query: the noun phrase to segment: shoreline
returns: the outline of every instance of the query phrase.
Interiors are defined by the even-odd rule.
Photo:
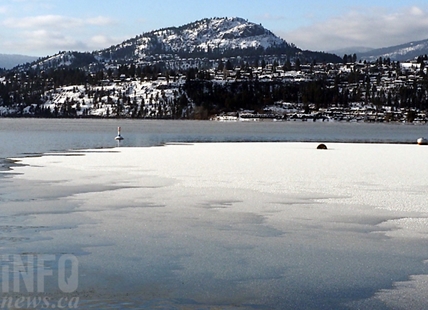
[[[25,115],[0,115],[0,119],[21,119],[60,120],[103,120],[110,121],[114,120],[119,121],[134,121],[138,122],[153,121],[182,122],[207,122],[230,123],[253,123],[262,122],[283,123],[281,122],[290,123],[322,123],[326,124],[330,123],[349,124],[374,124],[420,126],[428,126],[428,120],[422,121],[414,121],[410,122],[401,120],[381,121],[357,120],[357,118],[345,119],[328,119],[316,118],[314,119],[312,115],[308,115],[298,118],[293,118],[289,116],[285,118],[277,117],[263,117],[263,114],[260,116],[237,118],[232,118],[222,115],[218,115],[203,119],[186,119],[163,117],[143,118],[121,117],[109,117],[93,115],[73,117],[49,117]],[[240,112],[236,112],[237,115]]]

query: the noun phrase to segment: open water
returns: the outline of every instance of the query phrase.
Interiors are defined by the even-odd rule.
[[[0,119],[0,159],[75,149],[111,148],[118,145],[114,139],[118,125],[122,127],[122,135],[126,138],[120,145],[131,147],[161,145],[167,143],[194,142],[344,142],[393,143],[415,143],[419,137],[428,137],[428,125],[352,123],[328,122],[225,122],[195,121],[145,120],[51,119]]]

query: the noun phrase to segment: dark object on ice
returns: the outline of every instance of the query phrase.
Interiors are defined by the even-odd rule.
[[[318,148],[316,149],[327,150],[327,146],[324,144],[320,144],[316,147]]]
[[[417,140],[418,145],[426,145],[428,144],[428,140],[423,137],[422,137],[418,139]]]

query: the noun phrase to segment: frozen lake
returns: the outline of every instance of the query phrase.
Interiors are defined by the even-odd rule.
[[[427,307],[428,269],[425,262],[428,258],[427,233],[428,148],[414,144],[388,144],[341,143],[347,128],[355,141],[368,129],[346,124],[331,131],[330,137],[335,143],[327,143],[328,151],[316,150],[317,143],[273,142],[169,144],[161,147],[127,147],[83,150],[20,158],[21,165],[3,173],[0,190],[2,214],[1,244],[2,254],[74,254],[79,260],[79,286],[73,296],[79,296],[81,309],[211,309],[215,307],[222,309],[419,309]],[[301,130],[311,141],[329,133],[320,129],[312,136],[308,133],[316,128]],[[393,127],[381,127],[371,138],[377,141]],[[47,294],[60,294],[54,283],[47,283]],[[248,127],[251,136],[270,135]],[[279,136],[285,127],[280,127],[271,137]],[[410,136],[408,132],[401,138],[406,143]]]

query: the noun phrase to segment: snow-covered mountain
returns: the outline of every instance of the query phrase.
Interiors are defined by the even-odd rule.
[[[188,55],[205,53],[206,54],[236,50],[247,51],[257,49],[281,48],[296,49],[285,41],[260,25],[249,22],[241,18],[214,18],[210,19],[205,19],[179,27],[172,27],[158,30],[147,33],[108,49],[99,52],[99,55],[107,55],[111,54],[117,57],[126,56],[145,56],[155,54],[188,54]]]
[[[183,59],[211,60],[234,57],[260,57],[275,56],[282,59],[298,57],[302,60],[311,61],[315,59],[319,61],[338,62],[342,60],[333,54],[319,52],[303,51],[291,43],[287,42],[262,26],[237,17],[209,18],[178,27],[171,27],[157,30],[142,34],[111,47],[91,53],[65,52],[44,59],[35,64],[41,67],[50,67],[63,66],[80,67],[99,66],[106,63],[116,63],[142,65],[160,63],[175,66]]]
[[[422,55],[428,54],[428,38],[427,40],[417,41],[407,43],[395,46],[382,48],[378,49],[374,49],[366,53],[359,53],[358,58],[369,61],[374,61],[380,57],[385,58],[390,58],[391,60],[402,61],[410,60]]]

